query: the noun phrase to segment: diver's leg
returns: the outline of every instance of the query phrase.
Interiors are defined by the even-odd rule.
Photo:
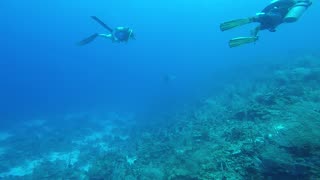
[[[111,33],[113,32],[113,29],[111,28],[103,22],[98,18],[95,16],[91,16],[91,18],[97,22],[102,26],[105,28]]]
[[[112,42],[116,42],[117,40],[114,36],[114,35],[110,33],[111,34],[98,34],[98,36],[108,39],[112,40]]]
[[[100,34],[96,33],[88,37],[77,43],[77,44],[81,46],[84,45],[85,45],[93,41],[94,39],[95,41],[95,38]]]
[[[261,25],[257,26],[256,28],[251,31],[251,35],[254,37],[257,37],[259,32],[260,32],[261,29]]]
[[[98,34],[98,36],[109,39],[112,39],[110,40],[114,39],[113,35],[111,33],[109,34]]]

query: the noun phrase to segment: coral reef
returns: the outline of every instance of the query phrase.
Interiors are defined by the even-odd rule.
[[[320,58],[313,56],[306,56],[290,60],[290,64],[286,63],[271,64],[254,76],[246,78],[240,78],[231,83],[224,86],[224,90],[214,94],[195,105],[191,105],[163,117],[148,117],[148,120],[139,120],[140,116],[112,112],[108,113],[89,113],[71,114],[64,118],[64,126],[47,122],[36,123],[12,132],[5,138],[0,138],[0,179],[73,179],[96,180],[167,180],[194,180],[211,179],[224,180],[257,179],[320,179],[320,130]],[[13,173],[24,168],[28,170],[21,174]]]

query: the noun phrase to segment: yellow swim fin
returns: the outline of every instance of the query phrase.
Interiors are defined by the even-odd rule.
[[[252,22],[252,18],[246,18],[242,19],[238,19],[222,23],[221,25],[220,23],[220,29],[221,31],[225,31],[233,28],[247,24]]]
[[[230,40],[229,43],[229,47],[231,48],[239,46],[245,44],[256,42],[258,39],[258,37],[256,36],[252,37],[238,37]]]

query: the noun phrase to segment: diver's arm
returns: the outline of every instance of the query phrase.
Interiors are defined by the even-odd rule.
[[[112,42],[118,42],[118,39],[116,37],[115,38],[113,34],[98,34],[98,36],[112,40]]]

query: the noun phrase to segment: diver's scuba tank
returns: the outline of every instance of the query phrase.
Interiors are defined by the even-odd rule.
[[[306,10],[312,3],[310,0],[296,0],[296,1],[295,5],[291,8],[287,14],[284,19],[284,22],[289,23],[296,22],[302,15]]]

